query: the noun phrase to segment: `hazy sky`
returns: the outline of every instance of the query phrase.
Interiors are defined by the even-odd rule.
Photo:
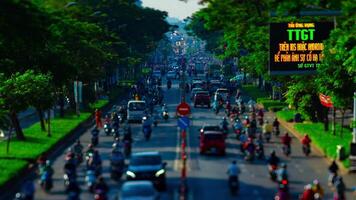
[[[198,0],[188,0],[187,4],[184,1],[174,0],[142,0],[143,4],[143,6],[147,7],[151,7],[157,9],[165,11],[167,11],[170,17],[175,17],[181,19],[183,19],[187,17],[192,15],[195,11],[199,10],[202,6],[198,4]]]

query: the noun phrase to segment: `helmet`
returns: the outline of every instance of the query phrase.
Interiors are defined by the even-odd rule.
[[[50,160],[46,160],[46,166],[51,166],[51,161]]]
[[[281,166],[282,168],[286,169],[287,167],[286,163],[282,163]]]
[[[93,144],[89,143],[91,144],[88,144],[88,148],[93,148]]]
[[[313,182],[314,185],[318,185],[319,183],[319,182],[316,178]]]

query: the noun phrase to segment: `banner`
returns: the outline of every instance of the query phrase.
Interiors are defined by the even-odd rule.
[[[331,97],[320,93],[319,96],[320,101],[322,105],[326,107],[331,108],[333,107],[333,104],[331,100]]]

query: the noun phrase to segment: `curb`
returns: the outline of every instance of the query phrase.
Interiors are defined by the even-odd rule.
[[[278,119],[281,125],[296,137],[298,138],[299,142],[303,137],[296,129],[295,131],[294,124],[296,123],[291,123],[284,121],[286,120],[281,119],[276,116]],[[324,158],[328,163],[329,164],[331,163],[333,159],[329,158],[320,147],[317,146],[313,143],[311,143],[311,147],[313,150],[313,151],[318,153],[318,154],[323,156]],[[336,163],[337,163],[341,172],[341,174],[348,174],[349,172],[349,170],[345,167],[343,165],[340,161],[336,159]]]

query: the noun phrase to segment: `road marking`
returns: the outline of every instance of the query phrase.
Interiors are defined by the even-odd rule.
[[[177,133],[176,148],[175,153],[176,151],[176,157],[174,161],[174,168],[173,166],[174,171],[179,171],[180,160],[179,156],[180,152],[180,132],[178,126],[177,128]]]

